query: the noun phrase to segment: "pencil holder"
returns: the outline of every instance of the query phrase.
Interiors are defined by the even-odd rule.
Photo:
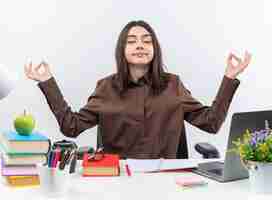
[[[50,196],[56,196],[63,195],[68,191],[69,187],[69,174],[68,170],[60,170],[57,168],[50,168],[47,166],[37,166],[40,180],[40,188],[43,195]]]

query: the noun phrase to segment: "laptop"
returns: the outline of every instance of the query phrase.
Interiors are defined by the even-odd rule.
[[[248,178],[249,175],[247,170],[242,166],[239,155],[231,152],[227,152],[225,156],[225,160],[222,162],[218,161],[212,162],[207,162],[198,164],[198,166],[193,172],[218,181],[221,182],[227,182],[242,179]],[[260,130],[265,128],[269,128],[269,124],[272,124],[272,110],[270,111],[260,111],[248,112],[234,113],[231,120],[230,134],[229,134],[227,150],[233,149],[236,146],[231,142],[238,139],[236,138],[241,138],[246,129],[253,131]]]

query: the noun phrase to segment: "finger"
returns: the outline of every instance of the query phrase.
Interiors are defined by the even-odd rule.
[[[42,62],[45,68],[48,68],[49,66],[47,62],[43,61]]]
[[[247,51],[245,54],[245,57],[243,63],[242,62],[241,67],[243,70],[248,67],[249,64],[251,60],[251,53],[250,55]]]
[[[35,78],[34,74],[31,72],[27,72],[24,74],[28,77],[27,78],[34,80]]]
[[[46,61],[42,61],[43,65],[47,68],[49,67],[49,65]]]
[[[29,74],[32,73],[32,63],[28,63],[30,64],[25,64],[24,67],[25,74]]]
[[[44,61],[43,62],[44,68],[46,72],[50,72],[50,67],[48,63]]]
[[[227,59],[229,63],[230,61],[232,63],[233,58],[236,62],[240,63],[241,61],[241,59],[236,56],[232,53],[230,53]]]
[[[242,61],[240,58],[233,54],[232,53],[232,58],[238,62],[239,63],[243,62]]]
[[[28,64],[29,67],[32,68],[32,61],[29,61]]]
[[[32,68],[32,62],[30,62],[32,61],[28,62],[24,65],[26,69],[27,68]]]
[[[227,59],[229,63],[232,59],[233,54],[231,53],[230,52]]]
[[[247,50],[245,53],[245,57],[244,62],[247,66],[250,62],[252,57],[252,56]]]
[[[34,80],[35,80],[35,76],[32,74],[26,74],[27,78]]]
[[[28,74],[29,72],[29,65],[28,67],[26,63],[24,66],[24,70],[25,74]]]
[[[34,71],[37,73],[39,73],[39,70],[43,65],[42,61],[38,66],[34,68]]]

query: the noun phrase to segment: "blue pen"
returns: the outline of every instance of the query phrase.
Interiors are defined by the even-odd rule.
[[[51,168],[54,168],[54,162],[56,155],[56,151],[54,150],[52,154],[50,165]]]
[[[49,151],[47,155],[47,165],[49,168],[50,163],[51,151]]]
[[[49,152],[48,161],[48,167],[51,168],[54,154],[52,150]]]

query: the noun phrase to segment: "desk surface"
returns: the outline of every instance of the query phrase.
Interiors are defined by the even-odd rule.
[[[100,200],[104,199],[117,200],[123,200],[121,199],[130,200],[153,199],[157,200],[164,199],[172,199],[170,200],[179,199],[179,200],[186,199],[190,200],[193,199],[210,199],[208,200],[237,199],[241,200],[248,199],[271,199],[272,195],[255,195],[250,192],[249,183],[248,179],[241,180],[227,183],[221,183],[208,179],[206,179],[209,185],[202,187],[184,190],[180,189],[175,183],[176,177],[189,176],[199,176],[190,172],[182,173],[142,173],[132,174],[131,178],[125,174],[124,162],[121,162],[121,173],[120,177],[82,177],[79,171],[73,175],[69,177],[69,189],[65,194],[54,199],[69,199],[73,200],[94,199]],[[30,200],[45,199],[52,199],[43,195],[40,190],[40,187],[26,188],[12,188],[7,186],[4,179],[0,178],[0,188],[1,200],[3,196],[8,199],[26,199]]]

